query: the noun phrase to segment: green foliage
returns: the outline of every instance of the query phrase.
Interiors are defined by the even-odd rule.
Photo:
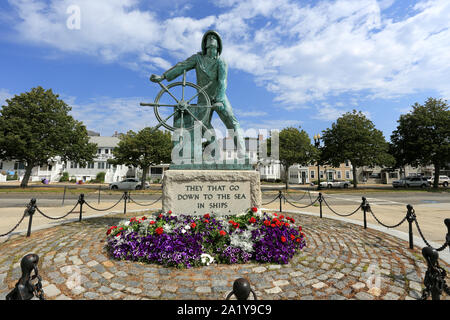
[[[401,166],[409,164],[413,166],[434,164],[435,170],[435,187],[437,187],[437,179],[440,169],[448,163],[450,156],[450,112],[446,100],[432,98],[428,98],[423,106],[415,102],[411,112],[400,116],[397,128],[391,136],[391,151],[395,158],[398,166]]]
[[[63,173],[59,181],[60,182],[68,182],[69,180],[69,173],[67,172],[63,172]]]
[[[126,133],[128,134],[121,135],[119,143],[113,150],[114,159],[109,159],[108,162],[114,164],[121,164],[139,167],[143,170],[143,175],[141,180],[143,186],[149,168],[153,165],[157,165],[163,163],[167,163],[171,161],[172,142],[170,132],[164,132],[160,130],[155,130],[149,126],[136,133],[131,130]]]
[[[96,177],[93,182],[98,183],[104,183],[105,179],[106,172],[98,172],[96,176]]]
[[[332,166],[339,167],[339,165],[347,160],[351,162],[353,169],[354,187],[357,187],[356,172],[356,168],[363,166],[389,166],[394,164],[394,159],[388,152],[389,147],[381,131],[376,129],[373,123],[360,111],[353,110],[353,112],[344,114],[333,123],[332,127],[323,131],[322,139],[324,146],[321,150],[321,163],[331,164]]]
[[[307,165],[316,157],[316,149],[314,148],[308,135],[305,131],[299,128],[287,127],[280,131],[279,136],[279,159],[282,165],[286,168],[285,173],[285,177],[286,189],[288,186],[288,168],[294,164]],[[270,137],[267,141],[267,146],[269,154],[271,153],[271,141]]]
[[[21,186],[26,187],[33,167],[39,165],[46,164],[49,159],[56,156],[61,156],[63,161],[70,160],[83,164],[93,159],[96,151],[96,145],[89,142],[86,127],[80,122],[74,119],[69,113],[71,109],[58,95],[53,93],[51,89],[45,90],[39,86],[26,93],[22,93],[6,100],[7,105],[2,107],[0,118],[0,158],[7,160],[14,160],[26,163],[26,171]]]

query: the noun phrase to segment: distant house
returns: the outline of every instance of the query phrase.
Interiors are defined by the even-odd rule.
[[[69,175],[69,179],[74,179],[77,181],[81,180],[87,182],[96,178],[96,177],[99,172],[105,172],[105,182],[108,183],[119,181],[127,177],[136,177],[137,173],[135,168],[124,165],[113,165],[108,163],[107,160],[113,158],[113,151],[119,142],[121,140],[117,137],[99,136],[89,136],[91,143],[97,143],[97,153],[93,161],[88,163],[84,166],[75,162],[68,161],[65,170]]]

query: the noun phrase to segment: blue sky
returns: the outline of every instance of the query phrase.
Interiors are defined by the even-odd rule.
[[[90,129],[110,136],[116,131],[138,130],[157,123],[152,109],[139,107],[139,102],[152,102],[160,88],[148,80],[151,73],[160,74],[176,63],[199,51],[202,34],[209,29],[215,29],[222,35],[224,49],[222,54],[229,67],[227,96],[242,127],[249,135],[260,130],[281,129],[288,126],[301,126],[311,137],[329,127],[341,114],[354,109],[365,112],[388,141],[400,115],[409,111],[415,102],[423,103],[428,97],[449,99],[450,90],[450,2],[446,0],[421,1],[379,0],[294,1],[288,0],[271,1],[263,0],[240,1],[230,0],[161,1],[115,0],[62,0],[56,1],[32,0],[0,1],[0,105],[6,99],[39,85],[60,95],[72,108],[72,115]],[[73,8],[79,9],[79,29],[76,23]],[[213,120],[218,129],[224,128],[216,115]],[[192,71],[188,76],[189,81],[196,82]]]

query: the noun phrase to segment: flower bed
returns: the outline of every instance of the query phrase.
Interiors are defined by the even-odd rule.
[[[213,216],[206,214],[202,216],[189,216],[185,215],[173,216],[170,211],[166,214],[161,214],[154,220],[145,217],[135,218],[121,222],[116,226],[111,226],[107,232],[107,250],[113,258],[152,263],[181,268],[187,268],[215,263],[245,263],[251,260],[264,263],[269,262],[283,264],[287,264],[291,258],[305,246],[305,237],[300,226],[297,226],[292,218],[274,213],[263,213],[256,208],[252,208],[248,213],[229,217]]]

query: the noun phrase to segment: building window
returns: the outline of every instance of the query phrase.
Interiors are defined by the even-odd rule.
[[[310,171],[310,178],[313,179],[315,178],[315,171],[311,170],[313,171]]]
[[[88,165],[88,169],[94,169],[94,162],[89,162]]]
[[[104,169],[105,167],[105,162],[98,162],[97,168],[100,169]]]
[[[77,163],[76,163],[72,161],[70,163],[70,168],[75,169],[77,168]]]
[[[345,166],[348,167],[349,167],[349,160],[346,160],[345,162]]]
[[[4,169],[3,168],[3,162],[0,162],[0,170]]]
[[[150,170],[151,174],[155,175],[159,175],[163,173],[163,171],[161,167],[152,167]]]
[[[14,170],[21,170],[25,169],[25,166],[23,162],[16,162],[14,165]]]
[[[323,171],[320,171],[320,177],[322,180],[324,176]]]
[[[110,169],[111,168],[111,164],[107,162],[106,165],[106,169]]]
[[[98,149],[97,153],[100,154],[101,154],[101,149]]]
[[[345,171],[345,173],[346,179],[350,179],[350,171]]]
[[[341,179],[341,171],[337,171],[337,178],[340,179]]]
[[[109,149],[105,149],[105,154],[108,154],[109,153]]]
[[[228,151],[227,156],[229,158],[231,158],[231,151]]]

